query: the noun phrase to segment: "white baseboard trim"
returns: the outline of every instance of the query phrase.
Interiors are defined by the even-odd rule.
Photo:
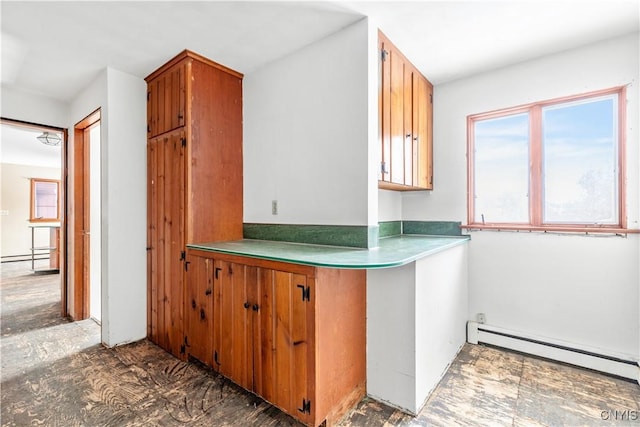
[[[555,342],[548,338],[529,336],[519,332],[479,323],[470,320],[467,324],[467,341],[472,344],[484,343],[507,349],[550,359],[630,379],[640,382],[640,367],[637,360],[627,355],[613,354],[605,354],[599,350],[583,348],[564,342]]]

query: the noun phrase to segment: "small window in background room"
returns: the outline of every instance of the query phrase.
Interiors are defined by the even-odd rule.
[[[624,87],[471,116],[468,120],[469,148],[469,225],[484,228],[567,230],[574,228],[625,228],[623,174],[624,143],[621,129],[624,122]]]
[[[31,178],[31,198],[30,221],[37,222],[60,221],[59,208],[59,181],[47,179]]]

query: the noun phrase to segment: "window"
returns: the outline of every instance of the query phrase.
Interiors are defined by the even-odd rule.
[[[470,228],[486,228],[573,231],[626,229],[624,206],[624,145],[623,141],[625,88],[617,88],[608,90],[476,115],[468,116],[469,154],[468,183],[469,187],[468,210]]]
[[[31,180],[31,196],[30,221],[35,222],[60,221],[59,208],[59,189],[60,183],[56,180],[33,178]]]

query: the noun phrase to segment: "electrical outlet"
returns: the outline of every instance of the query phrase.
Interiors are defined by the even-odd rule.
[[[272,200],[272,215],[277,215],[278,213],[278,201],[276,200]]]
[[[486,318],[485,313],[478,313],[477,316],[477,322],[480,324],[484,324],[486,322]]]

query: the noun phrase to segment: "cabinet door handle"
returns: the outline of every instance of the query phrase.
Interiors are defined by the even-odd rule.
[[[209,288],[205,291],[205,295],[207,295],[207,296],[212,294],[212,290],[213,289]]]
[[[218,274],[222,269],[223,268],[217,267],[215,269],[215,279],[218,279]]]
[[[406,138],[411,138],[412,135],[410,134],[406,134]]]
[[[203,320],[205,319],[206,315],[204,309],[201,309],[200,312],[200,319]]]
[[[244,304],[244,308],[247,309],[252,305],[248,302],[245,302]]]
[[[258,304],[254,304],[252,308],[254,312],[255,310],[256,312],[259,310],[259,306]]]

